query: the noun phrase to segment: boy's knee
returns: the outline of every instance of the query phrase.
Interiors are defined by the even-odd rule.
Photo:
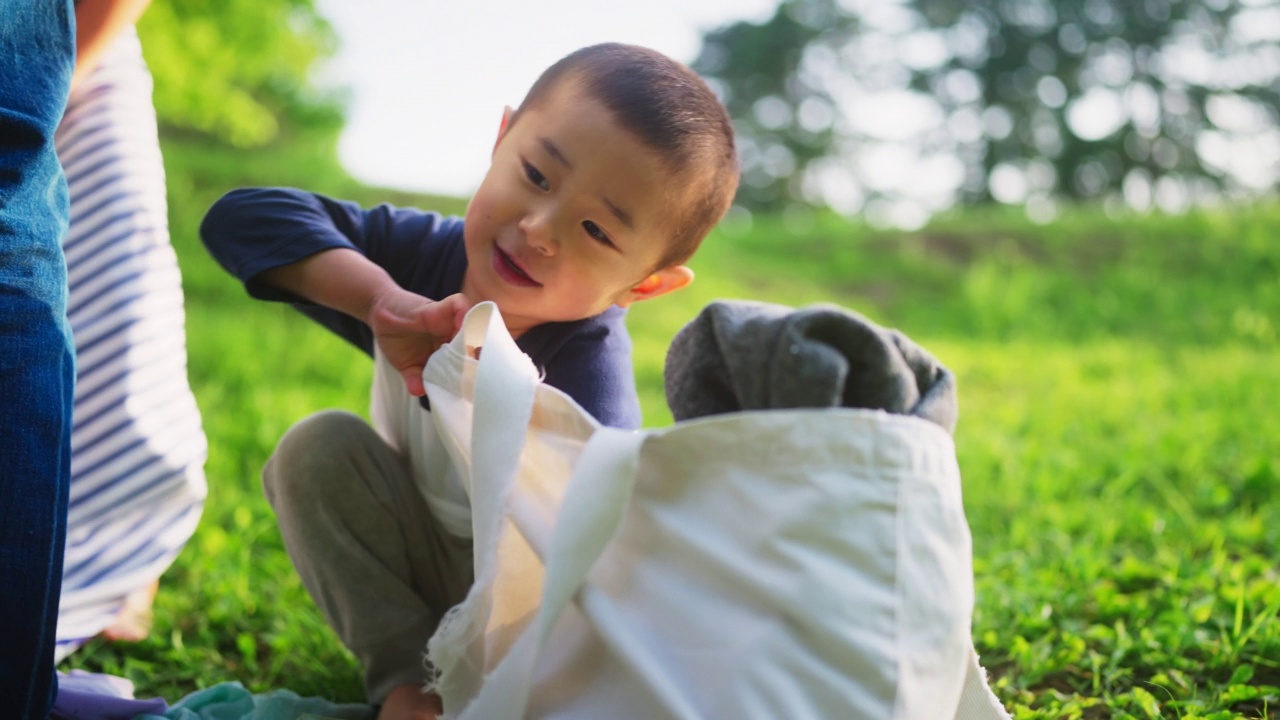
[[[348,476],[342,469],[351,467],[353,454],[360,452],[362,445],[375,440],[380,441],[375,432],[362,418],[346,411],[328,410],[310,416],[298,422],[285,433],[263,469],[263,485],[268,500],[278,511],[281,503],[293,504],[298,499],[329,496],[330,480]]]

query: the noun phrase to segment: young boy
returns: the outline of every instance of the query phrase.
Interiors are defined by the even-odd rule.
[[[200,230],[211,253],[259,299],[294,301],[301,310],[371,353],[375,343],[383,358],[399,371],[409,394],[423,396],[422,369],[430,354],[453,334],[462,315],[475,301],[494,300],[516,342],[544,372],[545,382],[560,388],[606,425],[636,428],[640,421],[623,308],[680,289],[694,278],[684,263],[731,204],[738,180],[732,128],[727,114],[703,81],[687,68],[652,50],[609,43],[573,52],[543,73],[516,111],[505,110],[488,173],[467,208],[465,220],[386,206],[368,209],[287,188],[244,190],[228,194],[212,206]],[[346,413],[327,412],[305,419],[288,432],[263,471],[267,494],[276,510],[286,546],[307,588],[346,645],[363,662],[370,701],[382,703],[380,719],[432,717],[437,699],[420,693],[426,678],[422,651],[444,612],[463,599],[473,579],[469,537],[431,515],[404,459],[361,419]]]

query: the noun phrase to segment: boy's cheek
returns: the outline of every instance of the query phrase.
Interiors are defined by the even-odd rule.
[[[472,198],[468,205],[466,217],[469,222],[473,220],[483,222],[489,221],[492,219],[495,206],[493,190],[483,186]]]

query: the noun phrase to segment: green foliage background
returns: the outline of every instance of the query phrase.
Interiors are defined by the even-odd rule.
[[[342,124],[340,99],[316,92],[308,76],[316,61],[336,50],[336,34],[318,13],[312,0],[163,0],[152,4],[137,27],[155,83],[154,102],[159,120],[169,128],[195,131],[234,147],[258,146],[276,139],[285,125],[338,130]]]
[[[1181,216],[1108,216],[1090,206],[1075,208],[1050,225],[1033,225],[1014,212],[972,210],[943,217],[917,233],[885,232],[826,215],[806,225],[770,216],[718,229],[692,263],[699,277],[690,289],[631,311],[637,373],[648,426],[670,424],[660,381],[665,350],[673,334],[713,298],[754,298],[789,304],[834,302],[904,330],[958,373],[961,405],[957,444],[974,544],[978,599],[973,632],[998,694],[1018,718],[1275,718],[1280,700],[1280,497],[1274,492],[1280,470],[1280,362],[1280,249],[1274,239],[1280,207],[1264,203]],[[334,124],[295,121],[281,98],[303,98],[304,82],[291,95],[266,66],[245,57],[199,80],[214,97],[243,96],[276,116],[276,140],[252,149],[235,148],[261,130],[229,130],[239,116],[201,101],[166,109],[165,153],[173,240],[184,274],[191,379],[210,442],[208,503],[199,530],[162,583],[152,635],[139,645],[91,644],[62,665],[116,673],[133,679],[141,695],[159,694],[173,700],[195,689],[234,679],[259,692],[280,687],[339,700],[360,700],[359,670],[320,617],[296,578],[259,485],[260,468],[284,430],[307,413],[334,406],[367,415],[370,362],[289,308],[255,302],[205,254],[196,234],[203,212],[222,192],[246,184],[297,185],[369,203],[386,201],[461,212],[463,201],[390,192],[358,185],[336,165]],[[151,10],[144,40],[161,94],[203,66],[194,60],[172,77],[159,70],[167,51],[156,35],[185,16],[161,3]],[[254,28],[290,18],[233,1]],[[309,3],[288,6],[306,17]]]
[[[1014,193],[998,191],[997,168],[1024,174],[1034,204],[1051,197],[1146,204],[1153,184],[1163,185],[1161,208],[1181,207],[1208,197],[1252,198],[1274,189],[1267,169],[1259,180],[1237,168],[1228,141],[1257,142],[1276,131],[1280,93],[1280,65],[1275,61],[1277,0],[898,0],[891,2],[853,2],[834,0],[779,0],[773,15],[761,22],[737,21],[707,32],[693,67],[715,82],[738,128],[745,176],[738,203],[754,210],[775,211],[796,202],[822,204],[823,191],[811,182],[813,172],[847,171],[870,201],[911,198],[916,187],[877,183],[878,168],[858,168],[857,157],[898,144],[924,156],[950,157],[962,164],[963,179],[954,189],[957,203],[1025,202]],[[900,111],[893,119],[908,128],[935,110],[945,122],[930,123],[906,137],[867,124],[886,91],[913,91],[927,107]],[[1105,97],[1119,107],[1108,127]],[[1103,124],[1092,129],[1082,116]]]

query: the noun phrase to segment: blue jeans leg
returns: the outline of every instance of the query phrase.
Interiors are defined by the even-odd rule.
[[[60,244],[67,227],[67,188],[52,142],[65,105],[74,57],[74,18],[71,0],[5,0],[0,19],[0,699],[6,719],[45,720],[56,689],[53,653],[66,531],[74,360],[66,310],[66,272]]]

